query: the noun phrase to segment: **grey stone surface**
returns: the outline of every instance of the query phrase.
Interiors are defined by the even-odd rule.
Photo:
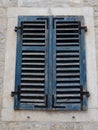
[[[85,5],[89,6],[93,6],[98,5],[98,0],[84,0]]]
[[[0,125],[0,130],[98,130],[98,123],[90,122],[78,123],[80,122],[76,123],[58,123],[60,122],[53,123],[47,123],[49,122],[44,123],[36,122],[27,122],[29,123],[25,122],[14,122],[16,123],[12,122],[14,123],[8,122],[10,123],[5,122],[1,122]]]
[[[74,124],[72,123],[55,123],[51,125],[50,130],[74,130]]]
[[[82,2],[81,0],[35,0],[37,1],[33,0],[18,0],[18,5],[20,6],[31,7],[29,6],[38,7],[42,7],[40,6],[44,7],[42,6],[47,7],[59,7],[57,6],[61,7],[64,7],[65,5],[65,7],[77,5],[79,6],[83,3]]]
[[[29,1],[21,0],[23,1],[18,4],[21,6],[29,6],[27,7],[31,6],[36,7],[34,6],[38,7],[45,6],[43,7],[52,6],[57,6],[59,4],[60,7],[63,3],[64,5],[64,2],[60,1],[55,2],[50,0],[35,0],[37,1],[31,0],[27,0]]]
[[[0,8],[0,116],[1,118],[1,113],[2,103],[1,105],[2,101],[2,95],[3,83],[3,79],[4,77],[3,78],[4,74],[4,65],[5,61],[4,63],[5,59],[5,48],[6,34],[7,19],[6,16],[6,9]]]
[[[4,8],[0,7],[0,17],[2,17],[6,18],[7,11],[6,8]]]
[[[18,0],[0,0],[0,6],[3,7],[16,6],[17,6]]]

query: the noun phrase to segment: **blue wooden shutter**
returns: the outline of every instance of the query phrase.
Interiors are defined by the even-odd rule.
[[[84,35],[85,33],[84,20],[82,16],[78,17],[79,16],[68,16],[70,17],[60,18],[54,18],[53,23],[53,67],[53,94],[52,98],[53,102],[53,106],[52,106],[54,110],[86,110],[87,108],[87,98],[88,94],[86,88],[86,70],[85,51],[85,44]]]
[[[47,56],[48,40],[48,18],[46,17],[41,17],[23,16],[19,16],[18,19],[18,27],[16,27],[18,39],[17,37],[18,44],[17,42],[17,51],[16,70],[15,89],[15,109],[33,109],[37,110],[41,109],[47,109],[48,105],[47,103],[48,85],[47,86],[48,80],[48,63],[47,59],[48,55]]]

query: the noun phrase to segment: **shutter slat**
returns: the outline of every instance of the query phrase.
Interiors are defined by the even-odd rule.
[[[63,29],[60,28],[55,29],[58,31],[58,30],[63,31],[64,29],[64,31],[68,30],[69,31],[73,31],[74,30],[75,31],[80,29],[76,28],[61,28]]]
[[[36,41],[41,40],[39,41],[43,40],[46,40],[46,38],[42,38],[38,37],[40,38],[23,38],[21,39],[25,41],[29,41],[38,40]]]
[[[64,84],[66,83],[57,83],[57,88],[59,86],[63,87],[70,86],[68,87],[73,86],[80,86],[80,83],[73,83],[75,84],[71,83],[67,84],[69,83]]]
[[[27,75],[32,76],[44,76],[46,74],[42,73],[35,73],[32,72],[28,73],[22,73],[22,76],[29,76]]]
[[[32,78],[28,77],[30,78],[23,78],[20,80],[30,80],[31,81],[36,80],[40,81],[41,79],[43,82],[44,78]]]
[[[22,60],[36,60],[40,62],[41,61],[46,59],[42,58],[32,58],[28,57],[30,58],[22,58]]]
[[[22,85],[25,86],[44,86],[44,84],[42,83],[21,83],[21,87]]]
[[[44,70],[44,68],[22,68],[22,70]]]
[[[45,32],[45,29],[43,28],[23,28],[23,31],[32,31],[37,30],[41,31],[44,30]]]
[[[22,86],[21,91],[32,91],[30,92],[35,91],[44,91],[44,89],[42,88],[23,88]]]
[[[27,62],[29,63],[24,62],[26,63],[22,63],[22,65],[38,65],[36,66],[40,65],[38,66],[42,65],[46,65],[43,63],[35,63]]]
[[[62,81],[60,82],[65,81],[79,81],[81,79],[79,78],[57,78],[57,81]]]
[[[67,58],[57,58],[57,61],[69,61],[69,60],[73,61],[74,60],[79,61],[79,58],[74,58],[76,57],[70,58],[71,57]]]
[[[78,37],[79,33],[73,33],[75,32],[71,33],[61,33],[63,32],[59,33],[61,32],[57,33],[56,32],[57,36],[63,36],[61,35],[66,36],[71,36],[69,35],[73,36],[71,35],[76,36],[77,35]]]
[[[79,51],[80,48],[77,46],[73,47],[67,46],[69,47],[65,46],[67,47],[58,46],[57,49],[57,51],[77,51],[75,52]]]
[[[72,66],[76,65],[79,65],[81,63],[57,63],[57,66],[67,66],[74,65]]]
[[[60,76],[80,76],[80,73],[75,73],[77,72],[73,73],[69,73],[71,72],[67,73],[65,73],[61,72],[63,73],[59,72],[55,75]]]
[[[71,70],[75,71],[79,71],[81,69],[77,68],[73,67],[75,68],[57,68],[57,71],[73,71]]]
[[[78,41],[77,43],[57,43],[57,45],[61,46],[61,45],[66,46],[70,45],[69,46],[75,45],[75,46],[79,45]]]
[[[68,41],[73,40],[71,41],[75,40],[79,40],[79,38],[75,38],[69,37],[71,38],[67,38],[61,37],[63,38],[56,38],[56,40],[63,40],[61,41],[66,40],[70,40]]]
[[[61,52],[63,53],[57,53],[57,56],[68,56],[66,55],[71,56],[75,56],[73,55],[78,56],[79,56],[79,53],[77,52],[72,53],[72,52],[67,53]]]
[[[36,56],[40,54],[42,56],[44,56],[44,53],[40,53],[36,52],[38,53],[31,52],[33,53],[28,52],[27,54],[26,52],[24,53],[23,51],[22,55],[25,56],[29,56],[27,55],[32,56]]]
[[[33,42],[31,43],[26,43],[28,42],[22,44],[25,45],[30,46],[30,45],[34,46],[45,45],[45,43],[37,43],[37,44]]]
[[[45,33],[35,33],[37,34],[33,33],[27,32],[29,33],[23,33],[23,36],[45,36]]]

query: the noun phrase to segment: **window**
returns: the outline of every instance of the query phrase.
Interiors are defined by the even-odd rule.
[[[15,109],[38,110],[87,110],[87,98],[89,94],[86,87],[86,70],[85,47],[85,34],[86,28],[84,25],[84,20],[83,16],[77,16],[55,17],[49,16],[43,17],[39,16],[19,16],[18,21],[18,27],[15,28],[15,31],[17,31],[17,50],[16,67],[15,90],[16,91],[11,93],[14,97],[15,102],[14,107]]]

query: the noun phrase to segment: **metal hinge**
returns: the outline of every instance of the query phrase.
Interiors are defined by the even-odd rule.
[[[20,88],[21,86],[19,84],[18,89],[17,91],[13,91],[12,90],[11,95],[13,98],[16,94],[19,101],[20,99]]]
[[[85,30],[86,33],[87,31],[87,26],[81,26],[80,28]]]
[[[80,88],[81,88],[80,92],[83,99],[83,95],[87,96],[88,98],[90,95],[91,94],[87,91],[83,91],[83,86],[81,84]]]
[[[11,94],[12,97],[16,96],[14,95],[19,95],[21,93],[19,92],[12,91]]]
[[[18,27],[16,26],[14,30],[16,33],[17,31],[18,30],[22,30],[22,27]]]
[[[12,91],[11,94],[11,95],[13,98],[16,94],[17,96],[18,102],[20,99],[20,91],[14,92],[16,91]]]
[[[88,92],[82,92],[82,95],[86,95],[88,98],[90,95],[91,94],[87,91]]]

